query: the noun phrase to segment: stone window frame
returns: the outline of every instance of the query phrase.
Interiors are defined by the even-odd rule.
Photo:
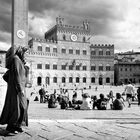
[[[82,68],[83,71],[86,71],[87,70],[87,66],[85,65],[83,65]]]
[[[57,64],[55,62],[53,65],[53,70],[57,70]]]
[[[57,53],[57,48],[55,46],[53,49],[53,53]]]
[[[42,46],[40,45],[37,47],[38,51],[42,52]]]
[[[80,83],[80,77],[77,76],[76,79],[76,83]]]
[[[48,63],[46,64],[45,65],[45,69],[50,69],[50,64]]]
[[[53,78],[53,83],[57,83],[57,77],[55,75]]]
[[[91,83],[95,83],[95,79],[97,79],[95,77],[91,77]],[[93,81],[93,79],[94,79],[94,80]]]
[[[106,51],[106,55],[109,56],[111,55],[111,52],[108,48]]]
[[[83,83],[87,83],[87,77],[83,77]]]
[[[83,55],[87,55],[87,50],[85,49],[83,49]]]
[[[37,69],[42,69],[42,64],[37,64]]]
[[[66,83],[66,77],[64,75],[61,80],[62,80],[62,83]]]
[[[80,66],[78,65],[76,65],[75,70],[80,70]]]
[[[94,49],[92,50],[91,51],[91,55],[94,55],[95,57],[96,53],[96,50]],[[93,54],[93,52],[94,52],[94,53]]]
[[[46,52],[50,52],[50,47],[46,47],[45,50]]]
[[[80,49],[76,49],[76,55],[80,55]]]
[[[111,67],[108,63],[106,66],[106,71],[111,71]]]
[[[103,49],[99,49],[99,56],[103,56]]]
[[[73,83],[73,77],[71,77],[73,76],[69,77],[69,83]]]
[[[110,77],[106,77],[106,83],[110,83]]]
[[[72,48],[69,48],[69,54],[73,54],[74,52]]]
[[[99,71],[103,71],[103,65],[101,64],[99,64]]]
[[[66,54],[66,48],[62,48],[61,51],[62,54]]]

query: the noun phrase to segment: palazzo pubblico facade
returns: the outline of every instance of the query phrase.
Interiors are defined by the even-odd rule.
[[[65,86],[70,88],[76,85],[78,87],[88,87],[94,85],[109,85],[114,83],[114,45],[106,44],[96,44],[89,42],[92,35],[90,32],[90,26],[88,21],[86,19],[81,26],[65,25],[64,22],[64,18],[58,17],[56,19],[56,25],[46,32],[43,39],[36,38],[32,38],[29,42],[30,49],[29,54],[27,58],[30,64],[30,72],[29,76],[30,82],[34,85],[45,85],[57,88],[61,86]]]

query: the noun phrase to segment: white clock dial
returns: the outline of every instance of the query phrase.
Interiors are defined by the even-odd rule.
[[[73,41],[77,41],[77,36],[74,34],[71,35],[71,40]]]
[[[26,35],[24,31],[22,30],[18,30],[17,32],[17,36],[21,39],[25,38]]]

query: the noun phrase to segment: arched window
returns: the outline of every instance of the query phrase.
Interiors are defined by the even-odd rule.
[[[86,77],[83,77],[83,83],[86,83]]]
[[[66,48],[63,47],[61,50],[61,53],[66,54]]]
[[[110,83],[110,78],[108,76],[106,79],[106,83]]]
[[[50,47],[46,47],[46,52],[50,52]]]
[[[53,53],[57,53],[57,47],[55,45],[53,48]]]
[[[94,49],[92,50],[91,51],[91,55],[96,55],[96,51]]]
[[[106,71],[110,71],[111,69],[110,65],[108,63],[106,66]]]
[[[42,79],[39,75],[39,77],[37,77],[37,85],[41,85],[42,83]]]
[[[80,70],[80,65],[76,65],[76,70]]]
[[[57,63],[53,63],[53,69],[56,70],[57,68]]]
[[[69,77],[69,83],[73,83],[73,77]]]
[[[103,54],[103,50],[101,49],[99,49],[99,55],[102,56]]]
[[[69,48],[69,54],[73,54],[73,49],[71,48]]]
[[[38,46],[38,51],[41,51],[42,53],[42,46]]]
[[[46,64],[45,65],[45,69],[50,69],[50,64],[48,63]]]
[[[99,71],[103,71],[103,65],[101,64],[99,64]]]
[[[110,54],[111,54],[109,49],[106,50],[106,55],[110,56]]]
[[[87,50],[85,48],[83,51],[83,55],[87,55]]]
[[[85,72],[87,70],[87,66],[85,65],[82,66],[82,67]]]
[[[78,48],[76,48],[76,55],[80,55],[80,49]]]
[[[62,77],[62,83],[65,83],[66,82],[66,78],[64,77]]]
[[[93,64],[91,66],[91,71],[95,71],[96,70],[96,66],[97,65]]]
[[[67,67],[66,63],[63,62],[61,65],[61,69],[64,70],[66,70],[66,65]]]
[[[79,83],[80,82],[80,78],[78,77],[76,77],[76,83]]]
[[[57,77],[53,77],[53,83],[57,83]]]
[[[91,77],[91,83],[95,83],[95,77]]]

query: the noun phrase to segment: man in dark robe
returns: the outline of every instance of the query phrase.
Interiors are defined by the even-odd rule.
[[[18,48],[15,48],[15,53],[9,51],[12,51],[12,49],[9,49],[8,53],[12,53],[12,55],[8,61],[8,66],[7,66],[9,69],[8,73],[7,90],[5,101],[5,102],[0,119],[0,124],[5,125],[3,124],[7,124],[6,130],[12,133],[24,132],[23,131],[21,127],[22,126],[28,126],[28,115],[27,113],[28,105],[25,90],[26,80],[27,82],[26,71],[25,66],[24,55],[27,49],[23,47],[19,46]]]

